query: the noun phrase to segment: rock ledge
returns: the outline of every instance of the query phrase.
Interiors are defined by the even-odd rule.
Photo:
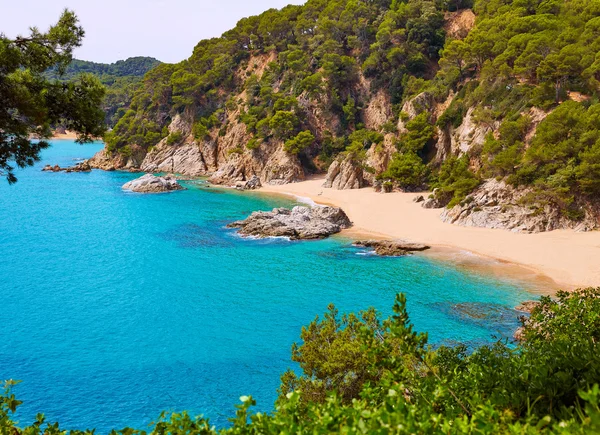
[[[343,229],[349,228],[352,224],[343,210],[335,207],[313,207],[297,206],[292,209],[276,208],[269,212],[258,211],[251,214],[248,218],[228,224],[228,228],[238,228],[241,235],[248,236],[253,236],[261,238],[268,237],[288,237],[292,240],[307,239],[322,239],[339,232]]]
[[[376,254],[382,256],[402,256],[410,254],[411,252],[422,251],[430,249],[430,246],[423,244],[409,242],[402,240],[361,240],[354,243],[355,246],[373,248]]]
[[[167,176],[161,177],[150,174],[146,174],[121,186],[123,190],[129,190],[140,193],[156,193],[179,190],[184,190],[184,189],[173,176]]]

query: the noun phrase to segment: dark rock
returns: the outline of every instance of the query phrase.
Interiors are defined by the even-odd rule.
[[[250,179],[245,181],[246,182],[238,182],[236,185],[236,189],[241,190],[254,190],[262,187],[262,185],[260,179],[257,175],[253,175]]]
[[[409,242],[401,240],[362,240],[354,242],[355,246],[373,248],[377,255],[386,256],[403,256],[416,251],[423,251],[431,248],[429,246],[422,244]]]

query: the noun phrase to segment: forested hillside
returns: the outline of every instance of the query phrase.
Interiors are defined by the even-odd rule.
[[[111,64],[98,63],[74,59],[66,68],[63,74],[59,74],[56,67],[43,74],[49,79],[56,79],[62,81],[74,81],[81,74],[87,73],[98,77],[107,89],[103,107],[106,113],[106,121],[109,126],[114,126],[124,111],[129,107],[134,93],[139,86],[144,75],[154,67],[161,63],[152,57],[133,57],[125,60],[120,60]]]
[[[474,4],[458,1],[398,0],[309,0],[304,6],[291,6],[244,19],[221,37],[199,42],[190,58],[176,65],[159,65],[146,75],[128,110],[107,137],[107,154],[94,159],[97,166],[139,168],[149,171],[167,170],[197,175],[212,175],[215,182],[230,182],[258,175],[263,182],[282,183],[302,180],[307,173],[329,170],[326,186],[354,188],[372,184],[387,190],[438,188],[428,206],[454,206],[443,218],[467,225],[497,226],[535,232],[561,227],[595,228],[599,226],[597,198],[600,193],[600,133],[596,119],[600,61],[595,58],[600,46],[600,2],[593,0],[540,1],[477,0]],[[499,199],[506,207],[497,209]]]

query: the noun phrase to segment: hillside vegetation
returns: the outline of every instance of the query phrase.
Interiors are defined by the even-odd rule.
[[[161,159],[178,152],[165,147],[197,144],[200,166],[189,173],[217,174],[216,181],[225,182],[259,175],[265,182],[288,182],[300,180],[308,173],[325,170],[337,158],[341,163],[341,176],[351,171],[357,181],[349,187],[385,183],[404,190],[435,188],[439,205],[457,206],[486,179],[497,178],[527,193],[520,202],[540,212],[551,208],[563,218],[576,222],[594,212],[600,192],[600,148],[597,118],[600,62],[595,56],[600,48],[600,2],[593,0],[478,0],[474,2],[415,0],[309,0],[304,6],[290,6],[244,19],[221,37],[199,42],[190,58],[176,65],[161,64],[149,72],[112,132],[106,137],[108,153],[118,160],[115,166],[161,168]],[[146,153],[158,144],[158,150],[143,163]]]
[[[133,57],[125,60],[120,60],[111,64],[106,64],[73,59],[65,69],[64,74],[59,74],[58,68],[52,68],[44,74],[48,79],[69,82],[76,80],[82,74],[90,74],[96,76],[107,89],[103,104],[103,109],[106,114],[106,123],[111,127],[115,125],[118,119],[129,106],[135,92],[138,88],[145,74],[161,62],[151,57]]]
[[[525,323],[522,342],[514,346],[502,342],[469,350],[465,346],[431,348],[427,343],[427,335],[415,332],[409,320],[404,297],[399,295],[394,306],[394,315],[381,321],[374,310],[341,316],[332,305],[322,319],[318,317],[301,331],[302,344],[293,346],[292,357],[301,366],[302,374],[287,372],[282,377],[280,396],[273,414],[251,413],[253,399],[244,395],[229,428],[218,431],[203,417],[192,417],[184,412],[163,416],[151,430],[151,434],[327,434],[332,433],[363,434],[591,434],[600,432],[600,362],[598,358],[600,335],[600,290],[592,288],[571,293],[560,292],[555,301],[545,296]],[[10,390],[12,383],[8,383],[4,395],[0,397],[0,434],[64,434],[58,424],[46,425],[41,413],[32,425],[20,428],[12,420],[12,414],[20,403]],[[123,429],[121,435],[143,434],[147,432]],[[94,433],[73,431],[72,435]]]

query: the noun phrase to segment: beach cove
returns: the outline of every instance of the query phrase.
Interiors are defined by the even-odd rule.
[[[208,415],[218,427],[225,425],[241,395],[251,395],[257,400],[257,411],[272,411],[280,374],[295,366],[290,359],[290,346],[299,339],[301,327],[325,312],[331,302],[342,312],[359,311],[372,306],[387,317],[398,292],[406,293],[411,319],[419,330],[428,332],[431,344],[463,342],[470,346],[494,341],[494,337],[510,337],[519,323],[515,305],[537,296],[518,280],[508,280],[455,267],[452,263],[417,255],[399,258],[378,257],[352,245],[351,233],[320,241],[292,242],[282,239],[243,239],[225,225],[254,211],[298,205],[298,201],[213,187],[200,180],[182,181],[187,190],[165,194],[145,195],[122,191],[122,185],[140,175],[135,173],[95,171],[85,173],[41,172],[45,164],[73,165],[102,148],[102,143],[78,145],[68,139],[53,142],[35,166],[19,172],[19,182],[13,186],[3,185],[0,207],[7,218],[0,225],[0,246],[5,254],[0,260],[2,310],[9,319],[0,332],[0,372],[4,377],[23,380],[14,391],[24,403],[17,416],[22,422],[32,420],[37,412],[44,412],[50,421],[59,420],[67,427],[96,427],[101,434],[126,425],[142,427],[155,420],[162,410],[183,410]]]
[[[465,227],[442,222],[440,218],[441,209],[425,209],[412,200],[421,193],[406,193],[396,192],[384,194],[374,192],[372,188],[341,190],[322,188],[324,178],[316,177],[305,181],[283,185],[266,185],[260,191],[265,193],[290,195],[294,197],[306,198],[317,203],[341,207],[355,224],[352,228],[342,232],[350,237],[360,238],[369,237],[383,239],[403,239],[413,242],[430,244],[434,248],[425,255],[504,275],[523,278],[538,283],[541,293],[546,286],[549,294],[557,289],[571,290],[577,288],[597,285],[600,281],[600,231],[578,232],[570,230],[557,230],[549,232],[530,234],[518,233],[496,229]]]

